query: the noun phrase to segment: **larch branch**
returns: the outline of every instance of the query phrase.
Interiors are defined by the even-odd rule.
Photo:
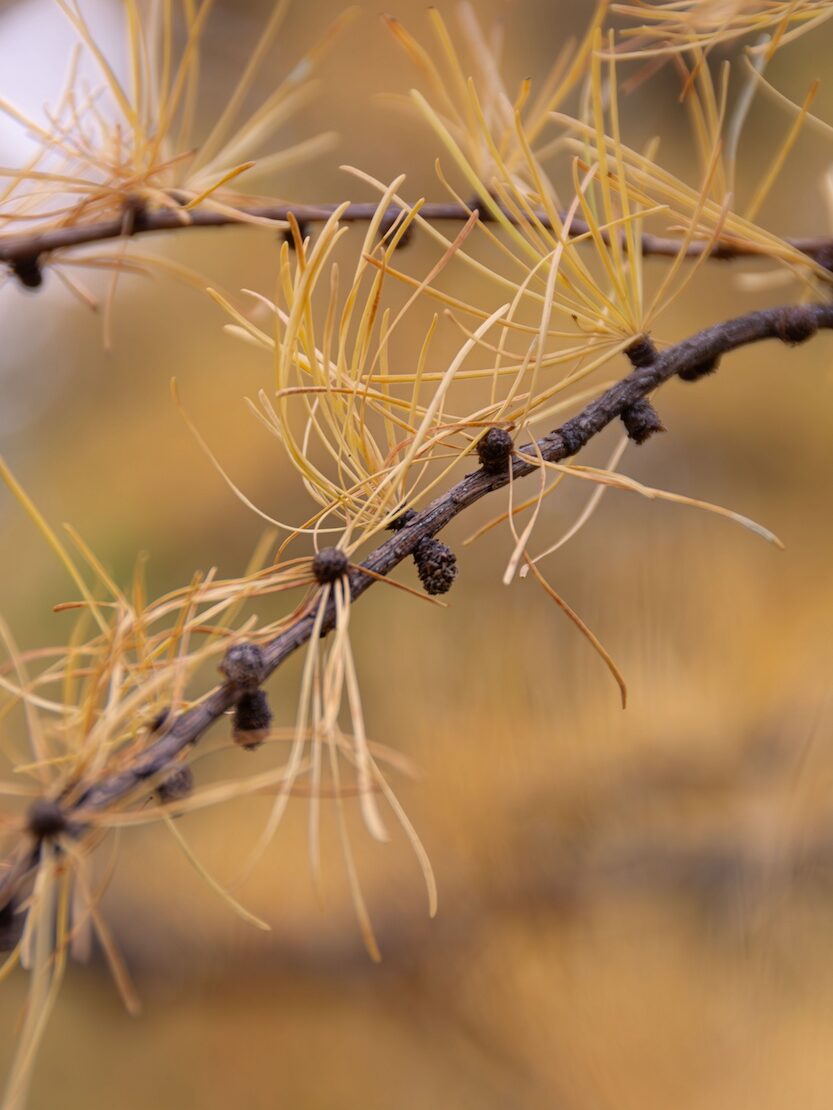
[[[578,414],[536,442],[519,447],[511,461],[511,480],[518,480],[534,472],[538,465],[517,455],[558,463],[575,455],[626,410],[643,400],[674,376],[693,382],[704,369],[712,370],[724,354],[764,340],[777,339],[791,346],[805,341],[822,329],[833,329],[833,304],[791,305],[756,311],[708,328],[666,349],[646,364],[640,365],[586,406]],[[189,745],[194,745],[218,718],[232,708],[239,692],[233,683],[226,681],[195,706],[181,713],[129,766],[103,778],[80,795],[66,819],[76,827],[83,828],[86,819],[140,790],[147,780],[165,771]],[[355,601],[378,580],[361,572],[361,566],[376,575],[386,576],[411,554],[423,538],[438,534],[471,505],[509,484],[509,465],[503,473],[481,467],[466,476],[421,511],[372,552],[358,568],[350,571],[351,598]],[[264,646],[264,679],[274,672],[287,658],[310,639],[317,614],[314,607]],[[0,907],[9,902],[37,860],[37,847],[28,835],[0,870]],[[335,627],[335,606],[331,599],[323,618],[322,636]]]

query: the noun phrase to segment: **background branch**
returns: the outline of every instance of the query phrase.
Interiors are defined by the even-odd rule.
[[[766,339],[777,339],[791,346],[809,339],[820,329],[833,329],[833,303],[800,306],[784,306],[758,311],[712,326],[658,354],[654,360],[639,366],[558,428],[536,442],[519,447],[517,452],[554,463],[571,457],[618,417],[675,375],[694,380],[705,368],[713,369],[723,354]],[[240,690],[229,681],[213,690],[202,702],[180,714],[157,740],[150,744],[132,764],[97,783],[81,795],[65,818],[80,830],[87,816],[124,799],[171,765],[188,746],[196,743],[214,721],[234,706]],[[349,572],[352,600],[358,599],[376,580],[360,568],[385,576],[409,556],[424,537],[436,535],[468,507],[510,482],[509,466],[503,473],[477,468],[430,504],[371,553],[359,568]],[[264,647],[265,679],[290,655],[310,639],[317,613],[314,607]],[[37,860],[37,849],[28,833],[0,871],[0,908],[9,901]],[[535,472],[537,465],[516,456],[511,459],[511,476],[514,481]],[[335,605],[331,599],[323,619],[322,636],[335,626]]]
[[[188,211],[173,209],[148,211],[127,206],[123,214],[107,221],[54,228],[42,233],[0,237],[0,261],[15,269],[31,266],[53,252],[154,232],[166,232],[209,227],[244,226],[244,217],[255,217],[285,224],[291,212],[301,226],[326,221],[338,207],[332,204],[313,205],[284,203],[239,208],[240,219],[227,213],[203,209]],[[684,250],[687,257],[695,258],[708,251],[711,258],[722,260],[760,256],[762,252],[751,245],[727,241],[716,245],[695,239]],[[488,212],[473,200],[471,208],[455,203],[427,203],[420,208],[420,216],[431,221],[464,222],[475,209],[484,221],[489,218]],[[829,237],[786,238],[787,243],[827,269],[833,269],[833,238]],[[676,257],[680,250],[680,239],[644,233],[640,238],[643,256]],[[377,213],[377,205],[373,203],[350,204],[340,217],[341,222],[367,222]],[[403,210],[395,205],[388,208],[382,220],[383,231],[392,226]],[[588,233],[588,226],[579,219],[573,219],[569,228],[572,237]],[[537,211],[536,216],[543,226],[551,229],[551,223],[545,211]],[[517,222],[513,214],[505,209],[504,214],[510,222]]]

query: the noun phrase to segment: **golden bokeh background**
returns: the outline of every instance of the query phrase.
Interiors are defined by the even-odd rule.
[[[144,999],[140,1019],[124,1013],[101,958],[71,969],[36,1068],[31,1107],[176,1107],[555,1108],[569,1110],[827,1109],[833,1096],[833,703],[833,520],[833,346],[824,335],[797,351],[765,344],[726,358],[719,374],[695,386],[671,382],[657,400],[669,433],[626,455],[624,471],[646,482],[730,506],[770,526],[787,544],[783,553],[721,519],[612,491],[583,533],[549,563],[552,580],[614,653],[630,684],[630,706],[623,714],[605,669],[532,582],[499,585],[511,541],[504,531],[463,549],[461,541],[496,509],[484,505],[449,531],[462,568],[446,612],[376,588],[355,609],[352,628],[370,733],[408,754],[422,774],[398,790],[434,861],[440,888],[439,917],[428,921],[418,870],[404,841],[375,845],[355,822],[355,850],[384,959],[374,967],[360,944],[332,828],[325,839],[327,909],[319,911],[307,869],[305,801],[295,801],[269,855],[239,895],[274,927],[270,935],[250,932],[201,884],[163,828],[128,833],[104,908]],[[118,292],[112,352],[102,351],[100,318],[83,311],[53,279],[35,296],[7,285],[0,299],[0,450],[51,522],[71,521],[118,578],[128,580],[138,551],[150,552],[150,587],[160,594],[210,566],[240,574],[263,525],[233,498],[193,442],[169,399],[173,374],[192,415],[235,479],[264,510],[300,520],[307,504],[273,442],[257,431],[241,400],[269,383],[269,365],[222,330],[222,314],[205,296],[165,280],[122,279]],[[324,65],[319,98],[284,132],[289,140],[330,128],[342,135],[336,152],[260,188],[304,201],[369,200],[372,193],[337,169],[345,161],[386,179],[407,171],[409,196],[438,196],[432,137],[376,97],[381,90],[406,91],[414,76],[367,5]],[[0,494],[2,611],[24,648],[62,641],[69,624],[50,608],[71,594],[62,570],[10,498]],[[277,246],[268,232],[224,229],[142,244],[204,271],[226,289],[272,289]],[[481,20],[505,20],[509,82],[544,74],[556,49],[589,13],[589,3],[478,2]],[[811,134],[801,140],[765,215],[784,234],[822,233],[832,227],[819,182],[833,147]],[[217,109],[255,41],[269,3],[218,1],[206,34],[205,115]],[[784,297],[784,291],[747,292],[736,280],[748,268],[716,262],[661,324],[663,341]],[[183,819],[181,827],[213,873],[230,880],[261,825],[266,799]],[[670,69],[623,103],[626,132],[636,143],[660,131],[668,161],[684,168],[691,157]],[[827,68],[833,34],[822,28],[777,57],[773,81],[793,96]],[[297,0],[273,61],[284,70],[342,8],[333,0]],[[764,100],[754,108],[742,153],[740,190],[753,186],[769,140],[788,120]],[[32,66],[39,66],[56,10],[25,0],[0,6],[0,27],[31,5]],[[293,722],[300,661],[292,660],[270,683],[279,724]],[[25,994],[20,973],[0,993],[5,1058]],[[538,535],[558,535],[574,516],[578,500],[545,503]],[[391,11],[420,34],[427,26],[422,3],[394,0]],[[431,246],[417,238],[401,259],[418,274],[431,266]],[[833,87],[821,87],[818,114],[833,120]],[[274,750],[250,758],[267,767]]]

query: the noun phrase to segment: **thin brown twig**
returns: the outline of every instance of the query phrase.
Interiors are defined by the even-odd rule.
[[[229,213],[202,209],[185,212],[181,209],[131,210],[130,220],[121,214],[109,220],[58,227],[44,232],[0,237],[0,262],[15,268],[36,264],[52,253],[143,234],[212,227],[244,226],[247,216],[270,220],[285,226],[291,213],[301,226],[326,221],[339,206],[331,204],[301,204],[283,203],[241,207],[239,219]],[[695,239],[685,247],[685,257],[696,258],[707,252],[712,259],[727,261],[738,258],[759,256],[762,252],[753,245],[727,240],[716,244]],[[484,220],[490,217],[474,200],[471,207],[451,202],[426,203],[418,210],[424,219],[434,222],[463,222],[477,209]],[[786,238],[787,244],[807,255],[823,267],[833,270],[833,237]],[[643,233],[640,240],[643,256],[676,257],[680,251],[680,239]],[[373,203],[355,203],[349,205],[339,217],[342,222],[368,222],[377,213],[377,205]],[[382,217],[382,228],[389,228],[401,214],[402,208],[393,204]],[[586,234],[589,227],[582,221],[574,218],[568,233],[573,237]],[[538,211],[536,217],[544,227],[551,228],[551,222],[546,212]],[[518,222],[512,212],[503,211],[509,222]]]

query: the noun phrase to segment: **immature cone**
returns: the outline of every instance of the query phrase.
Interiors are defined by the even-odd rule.
[[[230,681],[245,689],[255,689],[263,679],[265,667],[262,649],[256,643],[242,642],[231,646],[226,653],[220,665],[220,669]]]
[[[268,736],[272,719],[272,715],[266,694],[262,690],[256,689],[243,694],[238,701],[235,708],[232,733],[235,743],[247,750],[254,750],[260,746]]]
[[[479,460],[483,469],[491,473],[504,472],[513,449],[513,443],[511,435],[504,429],[498,428],[490,428],[478,442],[476,448]]]
[[[335,582],[347,572],[349,565],[349,561],[345,552],[335,547],[328,547],[317,552],[312,561],[312,570],[317,581],[322,585]]]
[[[455,555],[446,545],[434,538],[427,537],[422,539],[413,552],[413,556],[422,585],[428,594],[435,595],[446,593],[451,587],[458,571]]]

